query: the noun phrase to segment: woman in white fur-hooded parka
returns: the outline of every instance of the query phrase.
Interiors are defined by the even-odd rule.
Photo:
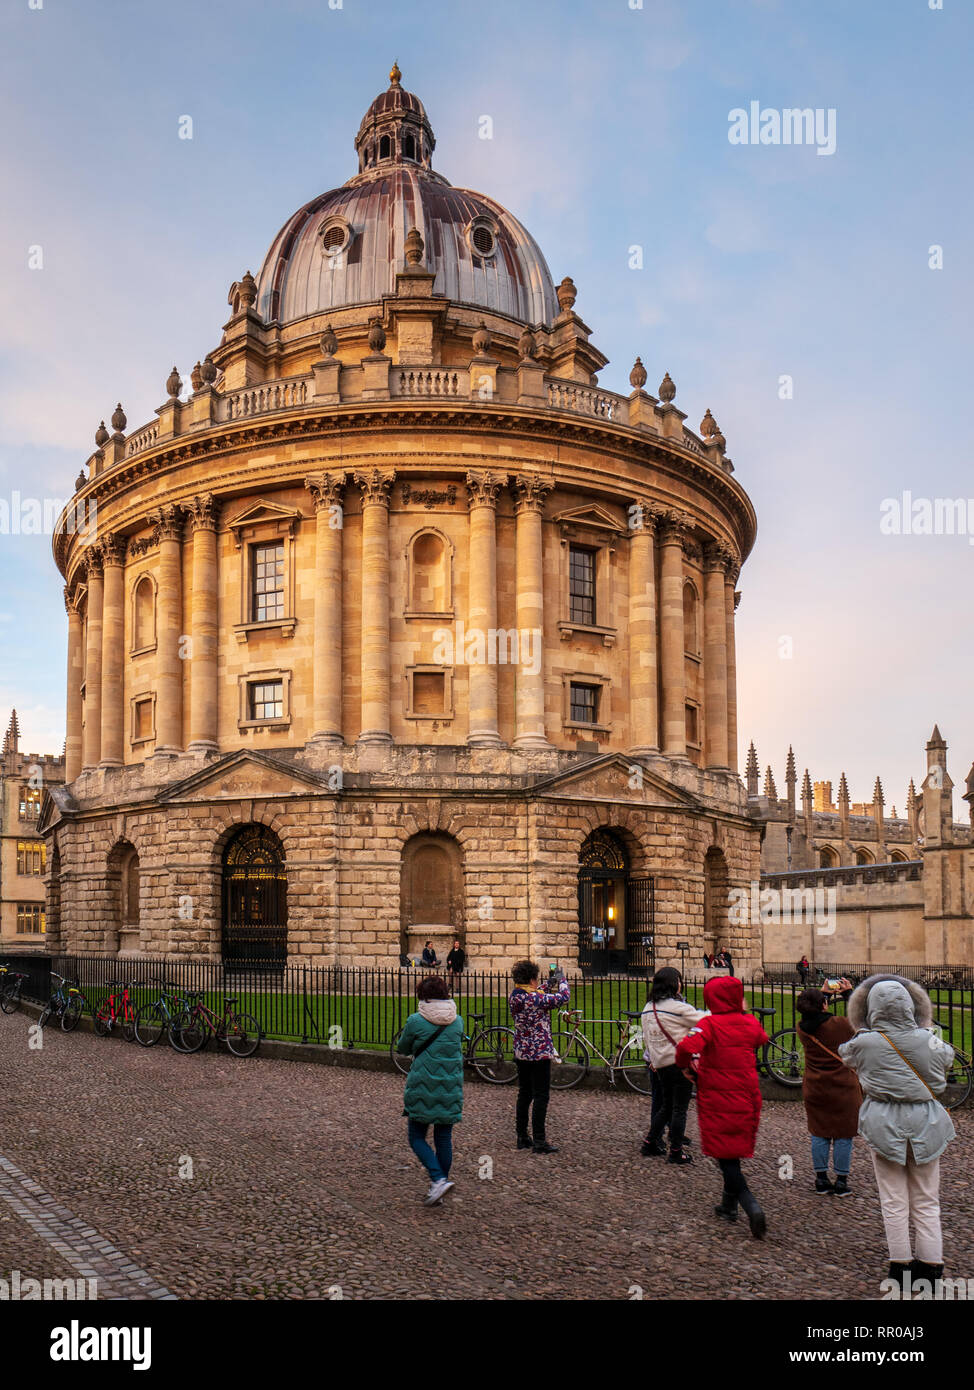
[[[944,1274],[939,1194],[939,1160],[955,1132],[950,1116],[938,1099],[945,1091],[954,1050],[932,1029],[932,1004],[924,988],[904,977],[876,975],[863,980],[848,1000],[847,1017],[858,1033],[838,1049],[843,1062],[857,1073],[864,1095],[859,1116],[859,1133],[870,1146],[879,1191],[890,1258],[889,1277],[902,1284],[905,1274],[933,1281]],[[911,1223],[915,1232],[915,1246],[911,1245]]]

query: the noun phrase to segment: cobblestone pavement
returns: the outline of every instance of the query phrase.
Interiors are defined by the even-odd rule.
[[[756,1156],[745,1168],[768,1213],[769,1235],[763,1243],[713,1218],[719,1175],[699,1154],[694,1110],[689,1129],[699,1161],[684,1170],[638,1156],[649,1100],[597,1090],[553,1096],[548,1133],[562,1151],[544,1158],[512,1147],[514,1088],[467,1084],[464,1122],[455,1129],[455,1190],[438,1209],[421,1205],[428,1183],[405,1143],[401,1077],[261,1059],[236,1060],[219,1051],[181,1058],[163,1044],[151,1050],[89,1035],[46,1034],[42,1051],[29,1050],[26,1014],[0,1019],[0,1156],[0,1278],[78,1278],[81,1259],[105,1280],[101,1297],[212,1298],[540,1298],[626,1299],[631,1297],[877,1299],[886,1256],[874,1179],[866,1150],[857,1139],[851,1199],[817,1198],[809,1190],[808,1141],[800,1104],[766,1104]],[[943,1163],[947,1273],[974,1277],[974,1115],[955,1115],[959,1136]],[[795,1178],[778,1176],[784,1155],[794,1158]]]

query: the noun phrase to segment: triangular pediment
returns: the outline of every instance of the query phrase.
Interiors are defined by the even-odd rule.
[[[590,760],[581,766],[545,779],[534,786],[533,792],[582,800],[623,800],[638,804],[669,805],[683,809],[692,808],[699,809],[699,804],[692,795],[663,778],[637,757],[616,753],[610,753]]]
[[[275,522],[291,524],[304,518],[298,509],[261,499],[257,499],[242,512],[227,522],[230,530]]]
[[[52,830],[68,815],[77,810],[77,803],[64,786],[45,787],[37,824],[37,833],[42,836]]]
[[[622,534],[626,530],[610,511],[598,503],[591,503],[570,509],[558,514],[554,519],[558,524],[567,527],[582,527]]]
[[[161,792],[156,799],[160,802],[199,802],[222,799],[291,797],[326,792],[330,789],[320,778],[305,769],[300,769],[264,753],[242,750],[222,758]]]

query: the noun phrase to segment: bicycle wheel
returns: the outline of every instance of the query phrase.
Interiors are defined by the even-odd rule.
[[[590,1065],[590,1052],[584,1039],[580,1034],[564,1029],[552,1029],[553,1044],[557,1055],[552,1062],[550,1087],[557,1089],[568,1089],[577,1085],[588,1072]]]
[[[111,1033],[114,1021],[112,1014],[112,1008],[110,1000],[106,998],[99,1006],[94,1016],[94,1029],[99,1036],[106,1037]]]
[[[7,986],[0,997],[0,1007],[6,1014],[12,1014],[18,1011],[21,1002],[20,989],[20,983],[16,982]]]
[[[402,1027],[396,1031],[390,1044],[390,1055],[394,1065],[399,1072],[405,1075],[408,1075],[412,1062],[412,1055],[397,1052],[397,1045],[400,1037],[403,1031]]]
[[[496,1084],[509,1084],[516,1078],[517,1070],[513,1052],[514,1042],[513,1030],[503,1026],[493,1026],[477,1031],[472,1041],[469,1057],[476,1072],[483,1080]]]
[[[76,1028],[82,1016],[84,1004],[82,996],[78,994],[71,994],[61,1016],[61,1027],[64,1032],[69,1032]]]
[[[142,1046],[147,1047],[155,1045],[165,1033],[168,1021],[168,1016],[160,1003],[156,1002],[139,1008],[135,1021],[135,1038]]]
[[[261,1038],[260,1025],[254,1017],[248,1013],[236,1012],[227,1018],[225,1038],[228,1048],[234,1056],[245,1057],[252,1055],[258,1048]]]
[[[804,1071],[804,1049],[794,1028],[785,1028],[775,1032],[763,1049],[762,1059],[771,1076],[782,1084],[791,1087],[798,1087],[802,1085]]]
[[[652,1094],[651,1077],[651,1070],[643,1055],[643,1041],[641,1037],[631,1039],[619,1052],[615,1065],[621,1071],[626,1082],[633,1090],[645,1095]]]
[[[964,1104],[970,1095],[974,1078],[974,1064],[969,1056],[955,1049],[954,1059],[946,1075],[947,1087],[941,1099],[947,1109],[952,1110]]]
[[[125,1007],[125,1012],[122,1021],[122,1035],[127,1042],[131,1042],[135,1040],[135,1015],[130,1003]]]
[[[208,1037],[208,1029],[201,1016],[189,1010],[184,1010],[175,1018],[170,1031],[170,1039],[174,1048],[178,1051],[186,1053],[195,1053],[203,1047]]]
[[[45,1028],[52,1015],[52,1007],[49,1003],[42,1010],[38,1017],[37,1024],[40,1029]]]

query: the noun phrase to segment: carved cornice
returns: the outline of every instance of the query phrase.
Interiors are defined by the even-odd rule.
[[[304,478],[304,487],[310,492],[315,511],[340,507],[343,499],[346,476],[344,472],[323,472]]]
[[[540,513],[543,509],[546,497],[553,490],[554,484],[551,479],[534,474],[522,474],[513,476],[512,483],[515,499],[515,515],[519,514],[523,511],[535,511]]]
[[[470,507],[479,506],[496,507],[496,502],[503,480],[501,476],[490,470],[483,471],[469,471],[466,476],[466,483],[469,493]]]
[[[396,476],[394,470],[382,470],[374,468],[368,472],[354,472],[354,480],[362,490],[363,500],[363,506],[380,505],[388,509],[390,501],[390,492]]]
[[[409,482],[403,482],[400,491],[402,505],[419,504],[425,506],[426,510],[431,510],[441,503],[454,507],[457,499],[457,485],[451,482],[444,491],[440,492],[433,489],[414,489]]]
[[[193,531],[204,530],[216,531],[218,515],[218,505],[211,493],[204,493],[193,496],[188,503],[187,510],[192,523]]]

